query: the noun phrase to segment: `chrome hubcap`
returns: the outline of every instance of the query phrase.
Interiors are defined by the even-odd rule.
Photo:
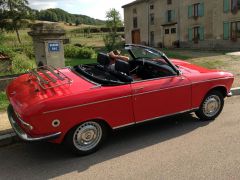
[[[101,127],[98,123],[94,122],[86,122],[81,125],[76,129],[73,137],[73,141],[76,148],[82,151],[87,151],[92,149],[97,146],[102,137],[102,131]]]
[[[203,106],[203,113],[208,117],[212,117],[216,115],[219,111],[221,107],[221,101],[219,97],[215,95],[212,95],[210,96],[204,101]]]

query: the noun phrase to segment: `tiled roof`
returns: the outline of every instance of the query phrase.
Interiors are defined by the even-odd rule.
[[[132,2],[122,6],[122,8],[123,8],[133,5],[146,1],[149,1],[147,0],[136,0]]]

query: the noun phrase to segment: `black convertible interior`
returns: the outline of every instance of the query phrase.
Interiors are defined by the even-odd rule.
[[[115,69],[113,70],[109,68],[111,61],[108,55],[104,53],[99,53],[97,57],[97,64],[80,65],[73,67],[74,71],[81,75],[85,76],[88,79],[103,85],[118,85],[123,84],[130,83],[134,81],[138,81],[157,78],[169,76],[173,76],[177,74],[168,64],[161,60],[157,61],[145,58],[133,58],[127,62],[122,60],[116,60],[115,65]]]

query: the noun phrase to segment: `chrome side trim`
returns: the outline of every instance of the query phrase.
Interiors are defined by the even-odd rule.
[[[206,80],[197,82],[192,82],[192,85],[201,83],[214,81],[221,80],[233,79],[230,77],[226,77],[224,78],[219,78]]]
[[[104,100],[100,101],[93,102],[79,105],[67,107],[66,108],[62,108],[54,110],[43,112],[43,114],[46,114],[60,111],[65,110],[81,107],[91,105],[100,103],[105,102],[121,99],[130,97],[135,96],[141,95],[144,94],[152,93],[164,90],[176,88],[187,86],[191,86],[191,84],[186,84],[188,85],[176,86],[175,86],[167,88],[159,89],[151,91],[141,93],[130,95],[114,98]]]
[[[15,132],[22,140],[27,141],[31,141],[29,142],[35,141],[50,140],[58,138],[61,134],[61,132],[59,132],[45,136],[38,137],[34,138],[29,136],[29,135],[24,132],[24,131],[18,124],[14,118],[14,113],[13,109],[11,105],[9,105],[7,112],[8,113],[8,117],[12,127]]]
[[[159,89],[145,92],[141,93],[133,94],[136,96],[146,94],[152,93],[165,90],[171,89],[178,88],[186,86],[191,86],[191,84],[186,84],[184,85],[178,86],[174,86],[166,88]]]
[[[133,125],[138,124],[144,123],[145,122],[152,121],[158,119],[172,116],[184,113],[195,111],[199,109],[199,107],[197,107],[195,108],[190,109],[183,111],[182,111],[175,113],[170,114],[156,117],[147,119],[137,122],[127,124],[115,127],[113,127],[114,130],[117,129]]]
[[[138,124],[143,123],[149,121],[155,120],[156,119],[163,118],[176,115],[179,114],[185,113],[197,110],[198,109],[200,108],[193,108],[191,109],[190,109],[182,111],[175,113],[170,114],[157,117],[151,118],[137,122],[135,123]]]
[[[113,128],[113,129],[117,129],[129,126],[136,124],[134,121],[133,123],[125,124],[120,126],[114,127]]]
[[[156,78],[143,80],[135,81],[134,80],[131,84],[141,83],[142,82],[153,81],[162,79],[166,79],[176,77],[180,77],[180,75],[173,75],[171,76],[160,77]]]
[[[94,102],[84,104],[73,106],[68,107],[64,108],[62,108],[54,110],[43,112],[43,114],[47,114],[49,113],[56,112],[60,111],[65,110],[76,108],[86,106],[100,103],[105,102],[116,100],[130,97],[133,95],[126,95],[128,96],[123,96],[115,98],[108,99]]]

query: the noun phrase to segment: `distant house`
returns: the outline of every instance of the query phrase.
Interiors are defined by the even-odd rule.
[[[124,6],[125,36],[127,43],[145,44],[157,47],[162,46],[169,47],[178,46],[183,47],[200,48],[223,49],[227,48],[230,49],[240,49],[240,0],[137,0]]]

